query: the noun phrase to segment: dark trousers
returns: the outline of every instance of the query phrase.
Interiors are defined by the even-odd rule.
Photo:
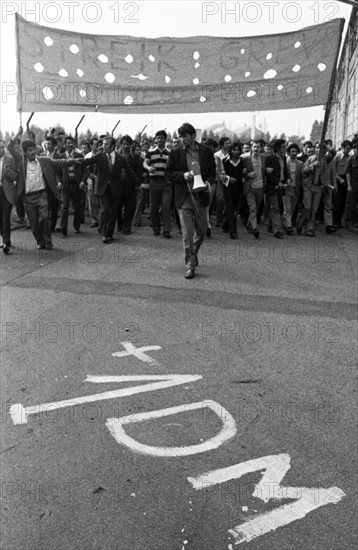
[[[18,198],[16,204],[16,211],[19,218],[22,221],[25,216],[25,211],[23,199],[23,194],[21,194]]]
[[[48,194],[48,205],[50,221],[51,228],[51,232],[54,232],[56,227],[58,214],[59,205],[59,201],[58,200],[50,189],[47,190]]]
[[[103,237],[113,237],[115,227],[116,217],[119,206],[120,200],[120,196],[118,192],[114,194],[109,185],[106,190],[105,194],[99,197],[100,206],[99,225],[99,231]]]
[[[347,201],[345,215],[345,219],[346,223],[350,223],[355,224],[358,220],[358,179],[354,181],[351,176],[351,191],[348,191],[347,196]]]
[[[10,244],[11,222],[11,217],[12,205],[7,199],[3,188],[0,184],[0,230],[3,241],[4,244],[8,245]]]
[[[335,196],[334,206],[333,213],[333,224],[337,226],[341,226],[342,219],[346,206],[347,190],[346,175],[341,175],[339,176],[345,180],[344,184],[337,182],[337,192]]]
[[[23,198],[25,210],[29,223],[37,244],[46,244],[51,242],[51,228],[48,213],[48,198],[46,189],[32,193],[26,194],[25,193]]]
[[[125,182],[121,182],[119,193],[119,198],[117,210],[117,216],[118,226],[121,222],[122,225],[123,233],[131,233],[131,225],[134,217],[136,206],[136,199],[137,189],[133,186]]]
[[[237,185],[230,185],[230,183],[228,187],[224,186],[224,194],[226,206],[226,222],[227,222],[230,235],[231,236],[237,235],[237,216],[239,212],[242,200],[243,193],[242,192],[242,187]]]
[[[63,233],[67,234],[68,224],[68,220],[69,208],[71,202],[74,210],[74,214],[73,225],[76,231],[80,228],[81,220],[81,198],[79,186],[76,181],[73,182],[69,181],[67,187],[62,192],[62,203],[61,218],[60,225]]]
[[[151,205],[150,209],[152,228],[154,233],[160,233],[161,224],[160,219],[160,206],[162,206],[163,224],[163,232],[171,232],[171,210],[172,188],[172,184],[164,180],[158,180],[150,179],[150,197]]]
[[[81,216],[80,221],[81,223],[85,223],[85,219],[86,203],[87,195],[85,190],[80,190],[80,208]]]

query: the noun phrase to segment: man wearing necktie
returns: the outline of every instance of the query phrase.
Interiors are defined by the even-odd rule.
[[[133,182],[136,187],[141,182],[124,157],[115,151],[116,140],[110,136],[103,139],[103,151],[101,151],[91,157],[84,160],[85,166],[97,164],[97,176],[95,184],[94,194],[98,196],[101,208],[99,226],[99,230],[102,236],[103,243],[107,244],[113,240],[117,212],[121,201],[121,175],[123,170],[127,179]]]

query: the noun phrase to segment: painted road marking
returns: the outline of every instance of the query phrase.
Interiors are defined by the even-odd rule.
[[[95,394],[91,395],[76,397],[66,400],[26,407],[21,404],[15,404],[11,406],[9,412],[15,425],[26,424],[28,416],[32,414],[37,414],[61,408],[70,407],[80,404],[123,397],[141,393],[163,389],[200,380],[202,375],[133,375],[111,376],[94,376],[88,375],[84,382],[101,383],[138,382],[153,381],[151,384],[143,384]]]
[[[112,356],[117,357],[126,357],[132,355],[144,362],[158,365],[159,363],[144,352],[154,350],[158,350],[162,349],[161,346],[153,345],[155,346],[146,346],[137,348],[130,342],[121,342],[126,351],[121,351],[113,353],[112,352]]]
[[[285,487],[280,484],[290,467],[290,457],[287,453],[262,457],[228,467],[211,471],[200,475],[194,478],[187,478],[195,490],[198,490],[231,480],[240,478],[246,474],[264,470],[261,480],[255,487],[253,495],[266,503],[270,500],[292,499],[296,501],[291,504],[286,504],[274,510],[261,514],[250,520],[229,530],[235,541],[235,545],[250,541],[262,535],[299,519],[303,519],[308,513],[322,506],[329,504],[336,504],[346,496],[344,492],[337,487],[325,488]]]
[[[225,442],[233,438],[237,432],[236,422],[230,413],[215,401],[207,400],[200,402],[187,404],[159,410],[134,414],[129,416],[118,418],[110,418],[106,420],[106,425],[117,442],[127,447],[133,451],[141,454],[159,457],[173,457],[186,456],[206,452],[218,448]],[[150,446],[139,442],[126,434],[123,426],[127,424],[136,423],[199,409],[207,407],[217,414],[222,421],[223,425],[220,433],[208,440],[202,443],[188,446],[174,447],[162,447]]]

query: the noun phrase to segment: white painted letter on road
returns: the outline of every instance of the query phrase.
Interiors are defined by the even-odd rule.
[[[160,457],[175,457],[192,455],[209,451],[218,448],[225,442],[231,439],[236,435],[237,429],[235,421],[231,414],[216,402],[209,400],[196,403],[182,405],[165,409],[131,415],[126,417],[118,418],[111,418],[107,420],[106,424],[109,430],[117,442],[126,446],[133,451],[142,454]],[[222,421],[223,425],[221,431],[217,435],[202,443],[188,446],[174,447],[160,447],[150,446],[139,442],[127,435],[123,427],[125,424],[136,423],[190,411],[204,408],[205,407],[209,408],[217,414]]]
[[[290,458],[288,454],[280,454],[266,456],[224,468],[211,471],[194,478],[188,478],[194,489],[198,490],[231,480],[240,478],[244,475],[258,471],[264,471],[262,478],[255,487],[253,496],[265,502],[273,500],[293,499],[293,503],[284,505],[276,509],[260,515],[229,530],[229,533],[233,536],[235,545],[250,541],[262,535],[299,519],[303,519],[308,513],[322,506],[329,504],[337,504],[346,494],[337,487],[325,489],[298,487],[285,487],[280,484],[290,467]]]
[[[148,392],[184,384],[202,379],[202,375],[123,375],[121,376],[87,376],[85,382],[100,383],[141,382],[150,381],[153,383],[147,384],[142,384],[95,394],[77,397],[71,399],[25,407],[21,404],[15,404],[11,406],[9,412],[15,425],[23,424],[27,424],[27,417],[32,414],[37,414],[48,411],[92,402],[134,395],[134,394]]]

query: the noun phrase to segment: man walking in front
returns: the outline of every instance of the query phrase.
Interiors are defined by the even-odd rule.
[[[181,225],[186,268],[185,279],[192,279],[195,275],[195,270],[198,264],[198,253],[207,230],[207,210],[209,202],[209,193],[208,188],[197,192],[193,191],[194,175],[200,175],[203,182],[207,184],[214,183],[216,176],[216,166],[212,150],[204,145],[199,143],[195,140],[196,134],[195,128],[190,123],[185,123],[177,130],[183,144],[183,148],[174,148],[169,155],[165,176],[175,185],[175,205],[178,210]]]

